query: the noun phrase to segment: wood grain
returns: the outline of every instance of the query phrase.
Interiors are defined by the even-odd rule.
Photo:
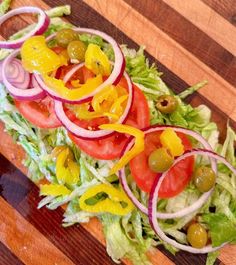
[[[0,197],[0,241],[12,251],[23,263],[28,264],[41,265],[50,264],[71,265],[73,264],[69,258],[68,258],[60,251],[39,232],[34,226],[29,223],[13,208],[2,198]]]
[[[210,100],[214,104],[218,106],[221,110],[234,120],[236,120],[236,105],[232,104],[230,106],[227,102],[231,102],[236,96],[236,89],[218,75],[207,66],[163,32],[151,22],[144,17],[138,12],[129,8],[131,7],[122,1],[110,0],[109,1],[105,0],[103,5],[99,5],[96,0],[85,0],[86,3],[108,19],[115,25],[128,35],[132,35],[132,39],[141,45],[141,44],[145,43],[147,51],[170,69],[188,83],[192,84],[196,83],[200,80],[207,79],[210,84],[201,89],[199,93]],[[129,10],[128,15],[122,17],[122,19],[119,14],[124,10]],[[133,30],[133,21],[135,21],[135,33]],[[153,36],[152,38],[148,38],[145,36]],[[189,69],[191,69],[191,76],[189,73]]]
[[[200,0],[195,0],[185,1],[181,2],[176,0],[162,0],[167,4],[193,24],[203,32],[204,32],[210,37],[235,56],[236,54],[236,28],[216,12]]]
[[[235,26],[236,24],[236,11],[235,0],[226,0],[228,1],[222,0],[201,0],[204,2],[208,5],[219,14]]]
[[[231,69],[235,67],[234,62],[235,56],[214,39],[209,36],[207,32],[200,29],[188,19],[188,14],[191,19],[192,17],[192,12],[187,9],[185,18],[182,13],[178,13],[171,5],[171,1],[153,0],[146,0],[146,4],[144,7],[140,1],[130,0],[124,1],[127,3],[152,22],[160,29],[203,62],[216,72],[226,80],[233,85],[236,85],[236,81]],[[191,1],[179,2],[181,6],[190,5]],[[149,6],[154,6],[151,10]],[[226,21],[225,21],[226,25],[230,24]],[[198,12],[197,8],[194,13]],[[231,75],[227,74],[231,71]],[[196,13],[195,17],[197,17]]]
[[[0,242],[0,254],[1,252],[0,259],[0,264],[3,265],[24,265],[19,259],[19,258],[12,253],[5,245]]]
[[[203,79],[208,79],[209,85],[188,99],[193,105],[206,104],[213,110],[213,120],[217,122],[221,131],[221,140],[224,139],[227,118],[236,129],[236,104],[235,75],[236,71],[235,48],[235,28],[229,21],[235,10],[236,4],[230,0],[225,3],[220,0],[218,5],[214,0],[199,1],[191,0],[192,5],[184,3],[182,10],[176,0],[165,1],[155,0],[142,1],[120,0],[101,1],[97,0],[74,1],[70,0],[66,2],[72,6],[72,14],[69,18],[70,22],[81,26],[97,28],[106,32],[114,37],[120,43],[125,43],[134,48],[142,44],[146,45],[148,51],[147,55],[151,62],[157,62],[160,70],[164,72],[163,80],[177,93],[181,91],[188,86]],[[38,196],[38,188],[13,166],[0,157],[0,192],[1,196],[0,205],[9,211],[9,237],[17,233],[12,215],[16,216],[31,232],[32,237],[39,234],[44,241],[36,241],[35,246],[31,246],[30,252],[44,242],[44,249],[49,243],[49,250],[43,264],[49,264],[53,258],[61,257],[60,262],[69,261],[65,264],[113,264],[107,255],[103,246],[105,242],[101,225],[95,218],[85,225],[63,229],[60,225],[63,213],[61,208],[52,213],[46,209],[37,210]],[[181,252],[175,257],[161,247],[159,250],[153,249],[148,254],[153,264],[203,265],[205,261],[205,255],[193,255]],[[20,147],[13,144],[11,137],[4,133],[2,124],[0,124],[0,152],[26,175],[28,171],[20,163],[25,154]],[[40,258],[36,262],[17,249],[20,244],[20,239],[10,245],[3,240],[5,234],[0,232],[0,239],[4,244],[0,245],[0,265],[4,264],[1,259],[2,251],[9,260],[9,264],[22,264],[39,264]],[[0,37],[10,35],[32,21],[32,16],[24,16],[20,18],[15,18],[5,24],[4,28],[0,32]],[[47,0],[43,1],[31,0],[13,1],[13,7],[25,5],[35,5],[46,8],[66,3],[62,0]],[[221,264],[230,265],[236,264],[235,246],[225,247],[220,256]],[[205,25],[210,14],[210,28]],[[0,220],[5,215],[0,213]],[[32,238],[27,237],[28,244]],[[215,264],[220,264],[219,259]],[[205,7],[207,12],[203,14]],[[226,34],[222,34],[225,29]],[[95,250],[90,246],[95,246]],[[123,262],[128,264],[128,260]]]

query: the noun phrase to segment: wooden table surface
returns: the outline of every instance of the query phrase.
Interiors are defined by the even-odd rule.
[[[147,54],[151,62],[156,62],[160,70],[164,73],[163,80],[177,93],[189,86],[206,78],[209,84],[188,99],[194,106],[204,103],[213,110],[213,119],[219,126],[221,133],[221,139],[224,139],[226,123],[228,119],[232,127],[236,129],[236,28],[236,0],[187,0],[183,1],[175,0],[70,0],[13,0],[12,8],[24,5],[35,5],[46,9],[61,4],[72,4],[72,15],[66,19],[79,26],[95,28],[104,31],[112,36],[120,43],[125,43],[134,48],[142,44],[146,46]],[[103,265],[113,263],[106,253],[100,224],[95,218],[88,224],[81,226],[74,226],[66,229],[61,227],[63,208],[52,211],[45,209],[37,210],[37,204],[39,200],[38,189],[26,176],[28,171],[20,164],[24,154],[20,147],[13,144],[11,137],[3,132],[4,128],[1,124],[0,131],[0,193],[0,265],[10,265],[25,264],[29,265],[74,264],[88,265],[92,264]],[[153,264],[203,265],[205,261],[205,255],[197,255],[181,252],[174,257],[161,247],[148,253]],[[4,28],[0,28],[0,37],[5,37],[32,21],[29,17],[11,19]],[[236,246],[227,246],[221,252],[216,264],[236,265]],[[122,262],[128,264],[126,260]]]

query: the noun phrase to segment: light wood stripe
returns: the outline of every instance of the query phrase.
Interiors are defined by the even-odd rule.
[[[233,101],[231,100],[236,100],[236,89],[223,79],[207,66],[171,38],[139,13],[131,8],[130,6],[123,1],[109,0],[104,0],[102,6],[97,0],[84,0],[87,4],[109,20],[112,23],[135,41],[140,44],[144,44],[149,53],[177,75],[188,83],[193,84],[205,79],[209,80],[209,84],[200,90],[199,93],[201,94],[219,108],[233,120],[236,121],[236,105],[228,103]],[[122,16],[119,14],[126,14],[126,16]]]
[[[48,264],[69,265],[73,265],[74,263],[60,251],[50,242],[41,234],[29,223],[0,196],[0,239],[3,244],[7,247],[23,262],[27,265],[44,265]]]
[[[236,9],[235,0],[226,0],[228,1],[222,0],[201,0],[213,9],[219,14],[222,16],[232,24],[235,26],[236,26]]]
[[[180,1],[178,0],[162,0],[167,4],[187,19],[217,42],[222,46],[229,51],[234,55],[236,55],[236,28],[216,12],[203,2],[199,0]]]

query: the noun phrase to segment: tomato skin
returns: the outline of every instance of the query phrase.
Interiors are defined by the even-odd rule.
[[[106,160],[111,160],[119,158],[123,149],[125,146],[129,138],[129,136],[122,134],[118,133],[114,133],[114,134],[103,139],[99,140],[85,140],[77,137],[71,134],[68,135],[74,143],[78,145],[80,149],[89,155],[97,159]],[[150,121],[149,110],[147,102],[145,97],[141,90],[138,87],[134,86],[134,97],[131,109],[127,119],[125,123],[141,129],[150,126]],[[126,81],[122,78],[119,85],[123,87],[127,87]]]
[[[145,150],[140,154],[130,161],[130,167],[131,173],[135,181],[140,189],[146,192],[150,193],[155,178],[161,177],[161,174],[154,173],[149,167],[148,162],[148,158],[152,151],[161,146],[159,139],[161,132],[155,132],[145,135]],[[166,177],[163,182],[159,191],[159,198],[168,198],[176,196],[178,194],[186,187],[190,180],[193,172],[194,162],[194,157],[189,157],[179,162],[175,167],[171,169]],[[190,140],[182,133],[176,133],[180,137],[185,150],[189,150],[193,148],[192,147]]]
[[[61,126],[61,122],[58,119],[54,111],[54,103],[52,99],[48,97],[44,98],[45,99],[34,101],[19,101],[15,99],[14,100],[15,105],[18,110],[24,118],[25,118],[34,125],[40,128],[56,128]]]

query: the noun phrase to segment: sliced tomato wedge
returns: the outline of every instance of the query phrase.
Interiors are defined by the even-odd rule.
[[[120,157],[122,151],[125,146],[129,136],[122,134],[118,133],[114,133],[113,135],[101,140],[87,140],[81,139],[69,133],[70,138],[78,145],[81,150],[93,157],[99,159],[106,160],[110,160],[115,159]],[[138,87],[134,86],[134,94],[133,103],[129,114],[126,123],[140,129],[143,128],[148,127],[150,124],[149,108],[145,97],[141,90]],[[121,79],[120,86],[125,87],[127,86],[125,79]]]
[[[150,192],[153,183],[156,177],[160,177],[162,174],[157,174],[152,171],[149,167],[148,162],[148,158],[151,153],[157,148],[161,146],[159,139],[161,132],[154,132],[146,135],[145,138],[145,150],[140,154],[130,161],[130,167],[131,173],[135,181],[140,189],[146,192]],[[159,193],[159,198],[169,198],[175,196],[181,192],[186,187],[190,180],[193,172],[194,163],[194,159],[192,156],[181,161],[173,168],[169,172],[167,176],[164,180],[160,188]],[[181,139],[185,150],[189,150],[193,148],[190,141],[184,134],[178,133],[177,134]]]
[[[43,98],[45,99],[34,101],[19,101],[15,99],[14,100],[15,105],[18,110],[22,116],[30,122],[37,127],[42,128],[56,128],[62,126],[61,122],[58,119],[55,113],[54,108],[54,100],[49,97]],[[75,117],[73,113],[68,110],[67,109],[67,114],[70,118],[71,120],[75,119]]]
[[[14,101],[17,108],[21,115],[29,121],[34,125],[40,128],[56,128],[60,126],[61,126],[61,122],[58,119],[54,111],[54,104],[53,100],[49,97],[43,98],[45,99],[34,101],[19,101],[15,99]]]

